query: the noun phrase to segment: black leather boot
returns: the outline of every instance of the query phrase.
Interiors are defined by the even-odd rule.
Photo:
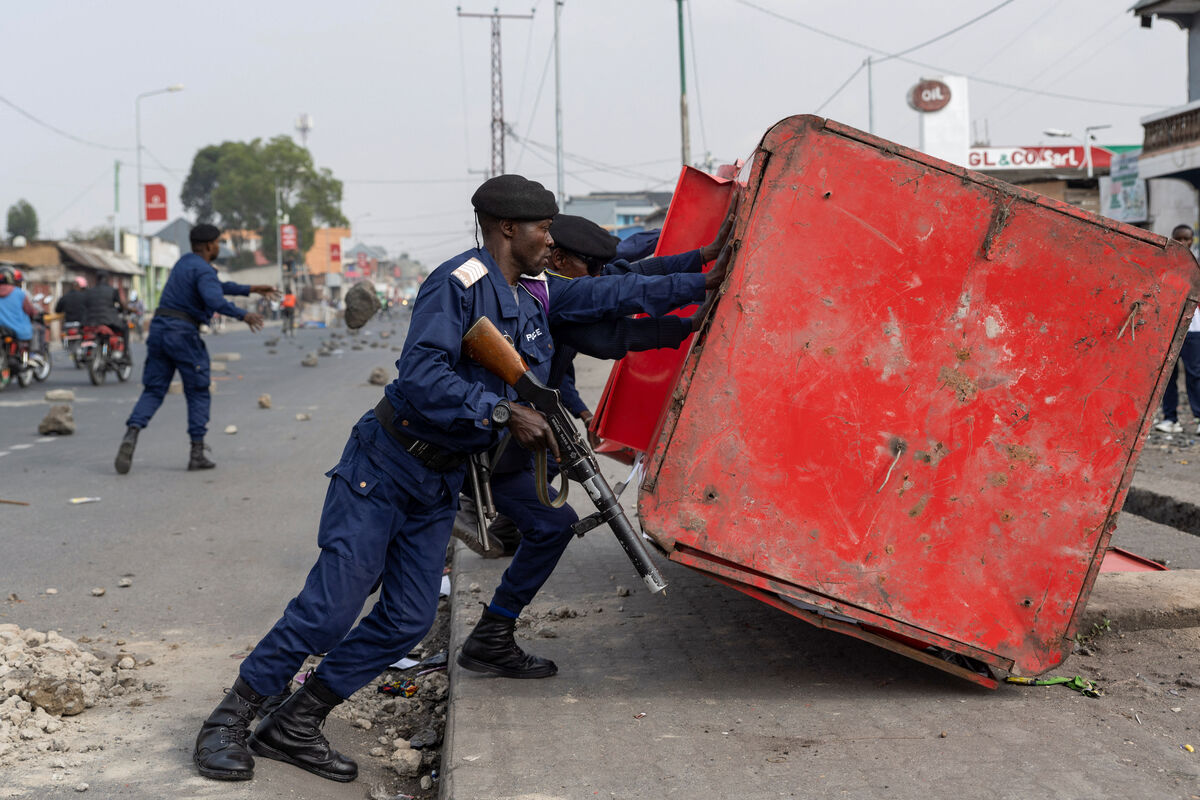
[[[116,471],[120,474],[127,474],[130,470],[140,428],[133,426],[128,426],[125,434],[119,446],[119,450],[114,463]]]
[[[358,775],[358,765],[332,748],[320,729],[330,711],[342,701],[314,675],[310,674],[303,685],[280,706],[260,723],[249,741],[254,752],[262,756],[294,765],[327,779],[342,782],[353,781]]]
[[[196,741],[193,758],[199,772],[203,777],[221,780],[248,780],[253,777],[254,759],[247,746],[248,726],[254,719],[257,710],[266,697],[255,692],[239,677],[225,697],[204,722]]]
[[[193,440],[191,444],[190,457],[187,469],[190,471],[195,470],[210,469],[216,467],[215,463],[207,459],[204,451],[207,449],[203,440]]]
[[[509,678],[542,678],[557,674],[557,668],[553,661],[525,653],[515,642],[513,634],[516,620],[493,613],[485,609],[480,620],[463,645],[457,659],[457,663],[468,670],[490,673]]]
[[[284,703],[292,694],[290,688],[285,688],[284,692],[280,694],[267,697],[257,711],[256,716],[261,719],[272,713]]]

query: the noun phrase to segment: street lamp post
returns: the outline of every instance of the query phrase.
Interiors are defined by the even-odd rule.
[[[1094,177],[1094,173],[1092,153],[1092,142],[1095,138],[1092,132],[1113,127],[1109,124],[1104,125],[1088,126],[1084,128],[1085,134],[1083,141],[1087,177],[1090,179]],[[1055,137],[1072,138],[1077,138],[1071,132],[1060,129],[1048,128],[1043,131],[1044,135]]]
[[[140,104],[143,98],[161,94],[182,91],[184,87],[182,84],[174,84],[165,88],[142,93],[136,96],[135,105],[136,153],[137,163],[137,190],[139,195],[137,207],[138,213],[137,258],[139,267],[144,267],[147,284],[144,292],[147,311],[153,309],[155,304],[153,268],[152,259],[147,257],[145,266],[142,262],[145,209],[145,195],[142,170],[142,149],[140,129]]]

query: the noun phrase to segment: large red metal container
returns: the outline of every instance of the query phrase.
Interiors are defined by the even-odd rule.
[[[824,119],[803,115],[772,127],[738,179],[743,194],[735,236],[742,242],[719,304],[688,354],[658,428],[638,503],[643,528],[673,558],[813,623],[880,644],[991,687],[998,672],[1038,675],[1061,663],[1097,573],[1145,436],[1195,306],[1200,273],[1189,251],[1156,235],[1101,218]]]
[[[610,453],[623,447],[644,453],[650,449],[671,393],[676,385],[691,338],[678,348],[632,352],[615,364],[597,407],[592,428],[606,441],[600,451]],[[681,170],[655,251],[656,256],[678,255],[701,247],[712,241],[726,216],[734,186],[732,179],[713,176],[686,165]],[[696,310],[694,305],[673,312],[688,317]]]

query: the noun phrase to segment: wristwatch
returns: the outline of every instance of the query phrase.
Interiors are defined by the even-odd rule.
[[[508,400],[502,398],[494,407],[491,413],[491,420],[494,425],[500,427],[507,425],[511,416],[511,408]]]

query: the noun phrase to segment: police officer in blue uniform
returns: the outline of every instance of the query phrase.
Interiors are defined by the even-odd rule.
[[[628,352],[678,347],[702,321],[710,306],[706,304],[690,317],[669,315],[635,318],[614,313],[590,322],[563,322],[552,325],[551,333],[555,346],[547,385],[560,391],[564,407],[588,427],[593,415],[576,391],[573,360],[578,351],[602,359],[622,359]],[[705,264],[715,260],[728,243],[737,211],[734,203],[713,241],[701,248],[677,255],[641,259],[631,263],[619,257],[616,238],[602,227],[583,217],[559,213],[550,227],[555,243],[551,252],[551,265],[547,271],[551,302],[574,280],[602,275],[669,275],[679,273],[699,273]],[[513,556],[523,539],[543,529],[575,522],[570,508],[552,509],[528,501],[534,491],[531,455],[521,450],[507,448],[492,469],[491,488],[498,516],[487,529],[491,547],[485,552],[479,544],[476,524],[469,510],[475,505],[469,501],[454,524],[454,535],[483,557]],[[588,433],[594,447],[600,442]]]
[[[268,296],[275,293],[271,285],[250,285],[219,281],[214,264],[219,250],[219,230],[211,224],[200,224],[190,232],[192,252],[183,256],[174,266],[164,287],[150,327],[143,378],[144,389],[126,423],[127,430],[119,446],[114,466],[119,474],[129,473],[139,433],[146,426],[163,401],[175,370],[179,371],[188,408],[188,431],[191,441],[188,470],[210,469],[216,465],[205,456],[205,438],[211,402],[209,357],[198,328],[218,313],[245,321],[254,332],[262,329],[263,321],[259,314],[244,311],[225,299],[224,295],[246,296],[253,292]]]
[[[516,175],[502,175],[485,182],[472,198],[485,244],[444,262],[421,285],[395,380],[386,387],[383,399],[356,422],[338,464],[328,472],[330,482],[318,529],[319,556],[303,588],[244,662],[231,690],[202,725],[192,756],[201,775],[226,781],[252,778],[254,753],[293,764],[330,780],[351,781],[357,776],[357,764],[331,747],[319,728],[330,711],[422,640],[434,622],[445,554],[468,456],[493,446],[502,427],[525,449],[558,451],[550,428],[540,413],[520,405],[505,382],[461,354],[461,338],[478,318],[486,316],[511,340],[539,379],[547,378],[554,348],[548,331],[553,320],[591,320],[609,311],[658,313],[704,296],[704,276],[616,277],[574,282],[550,302],[542,273],[549,261],[551,219],[558,210],[553,195],[539,184]],[[471,638],[472,667],[515,677],[543,677],[556,672],[553,663],[524,653],[512,637],[517,615],[549,575],[561,551],[557,540],[544,548],[530,547],[517,554]],[[320,665],[288,699],[265,717],[248,740],[249,725],[266,700],[281,693],[309,653],[327,653]],[[357,626],[355,620],[379,580],[379,601]]]

